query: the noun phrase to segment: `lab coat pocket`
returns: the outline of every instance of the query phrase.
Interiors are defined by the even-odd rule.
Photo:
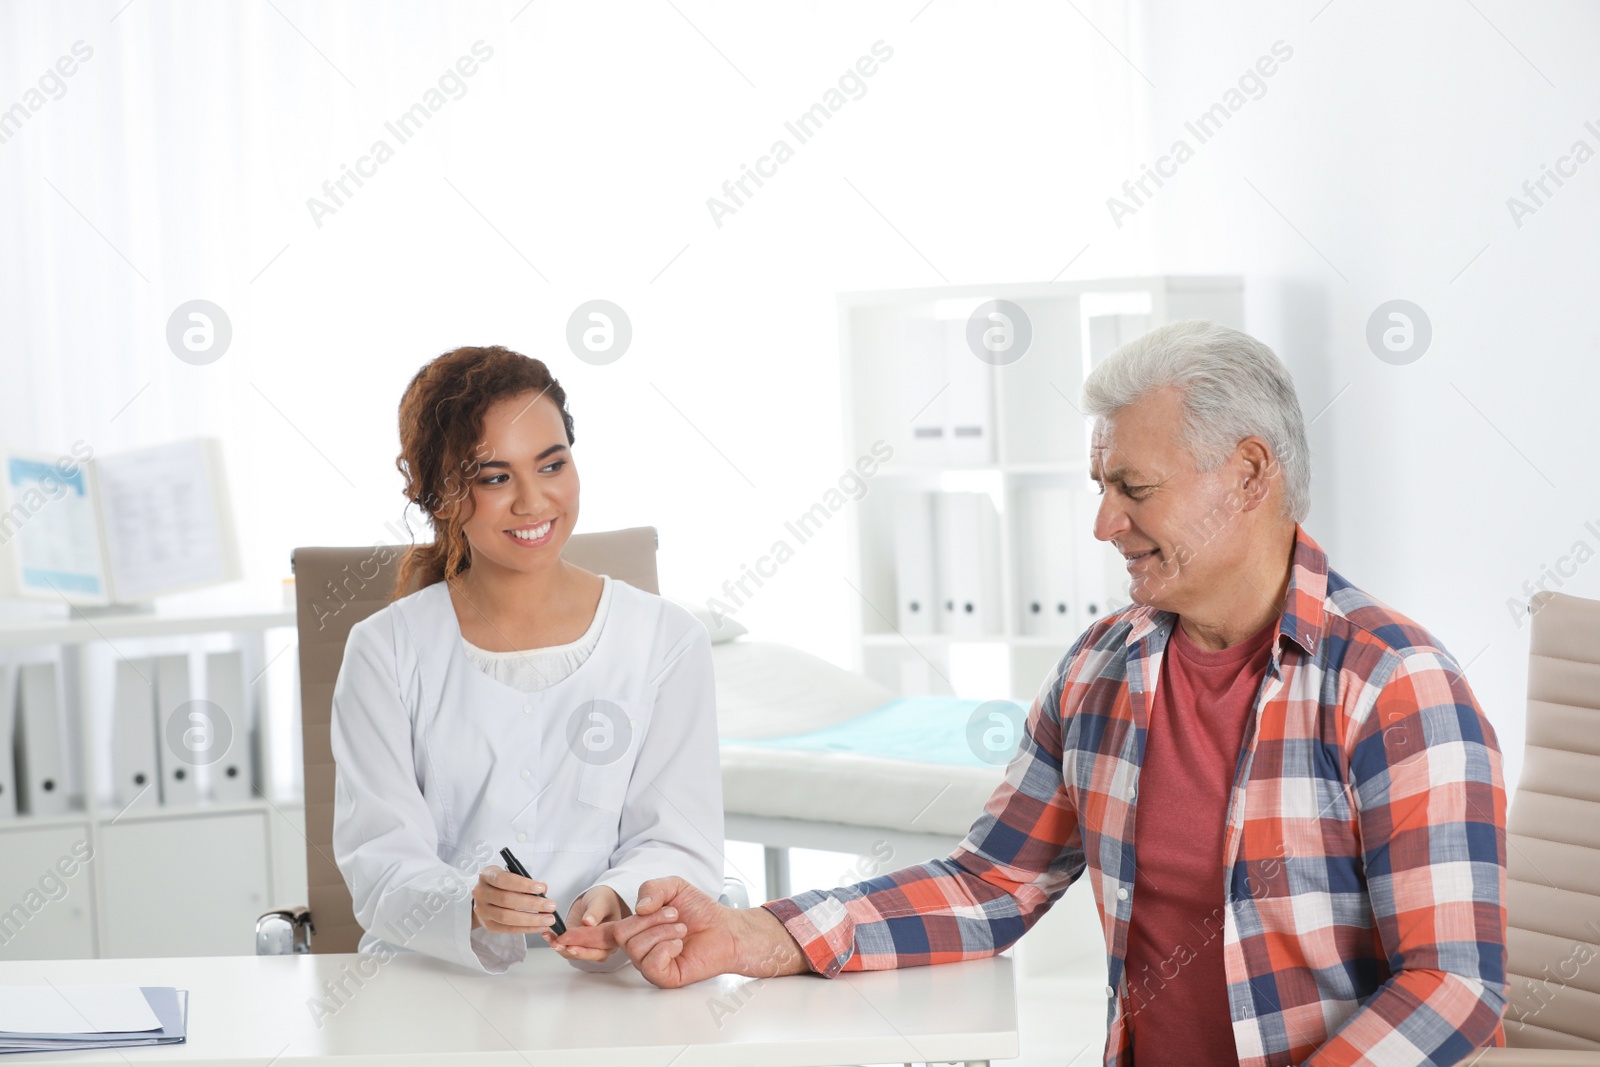
[[[603,765],[590,764],[584,767],[579,784],[578,799],[581,804],[607,812],[620,813],[623,809],[633,769],[632,760],[620,760],[615,763]]]
[[[622,810],[648,723],[649,706],[639,702],[623,702],[595,699],[584,705],[575,719],[575,727],[569,741],[572,751],[582,763],[577,798],[581,804],[619,814]]]

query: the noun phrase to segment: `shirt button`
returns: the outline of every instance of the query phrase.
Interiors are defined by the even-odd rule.
[[[525,714],[531,714],[533,710],[533,704],[524,704],[522,709]]]
[[[522,769],[520,772],[521,779],[526,780],[530,778],[530,771],[526,769]]]
[[[517,842],[526,842],[526,834],[519,832],[516,836]]]
[[[1116,894],[1119,900],[1124,900],[1128,899],[1129,894],[1127,889],[1124,887],[1119,887]]]
[[[1105,994],[1109,999],[1116,995],[1114,988],[1109,985],[1104,987]]]
[[[1128,796],[1130,800],[1135,799],[1137,790],[1135,785],[1130,785],[1128,792]]]

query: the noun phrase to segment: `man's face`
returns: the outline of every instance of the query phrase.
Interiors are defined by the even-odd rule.
[[[1201,472],[1180,437],[1184,413],[1181,394],[1175,387],[1154,392],[1096,422],[1090,451],[1091,477],[1101,486],[1102,500],[1093,530],[1097,539],[1111,542],[1125,558],[1130,579],[1130,597],[1137,603],[1183,614],[1242,577],[1253,524],[1240,519],[1243,497],[1240,488],[1249,468],[1237,453],[1211,472]]]

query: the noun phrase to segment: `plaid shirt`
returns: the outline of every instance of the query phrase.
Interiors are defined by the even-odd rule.
[[[1456,662],[1428,633],[1329,571],[1325,553],[1298,527],[1290,579],[1268,670],[1248,721],[1230,795],[1224,850],[1223,950],[1235,1044],[1243,1066],[1455,1064],[1479,1046],[1505,1044],[1501,1015],[1506,1001],[1505,800],[1499,744]],[[786,925],[818,974],[932,964],[989,956],[1013,944],[1087,868],[1106,939],[1109,1007],[1105,1066],[1126,1067],[1132,1062],[1125,1012],[1154,975],[1125,975],[1129,921],[1134,908],[1137,788],[1150,707],[1175,615],[1135,604],[1097,622],[1067,652],[1032,704],[1017,757],[954,854],[837,890],[808,892],[764,905]]]

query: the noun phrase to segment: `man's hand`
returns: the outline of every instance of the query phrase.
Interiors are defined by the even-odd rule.
[[[613,936],[647,980],[661,988],[677,988],[726,972],[761,978],[802,973],[810,969],[798,945],[777,918],[763,908],[733,909],[719,904],[679,877],[648,880],[641,887],[634,915],[613,924]]]
[[[569,914],[566,933],[557,938],[548,930],[539,931],[545,940],[565,958],[577,960],[605,961],[618,946],[614,933],[617,921],[628,916],[631,912],[614,889],[601,885],[578,897]]]

